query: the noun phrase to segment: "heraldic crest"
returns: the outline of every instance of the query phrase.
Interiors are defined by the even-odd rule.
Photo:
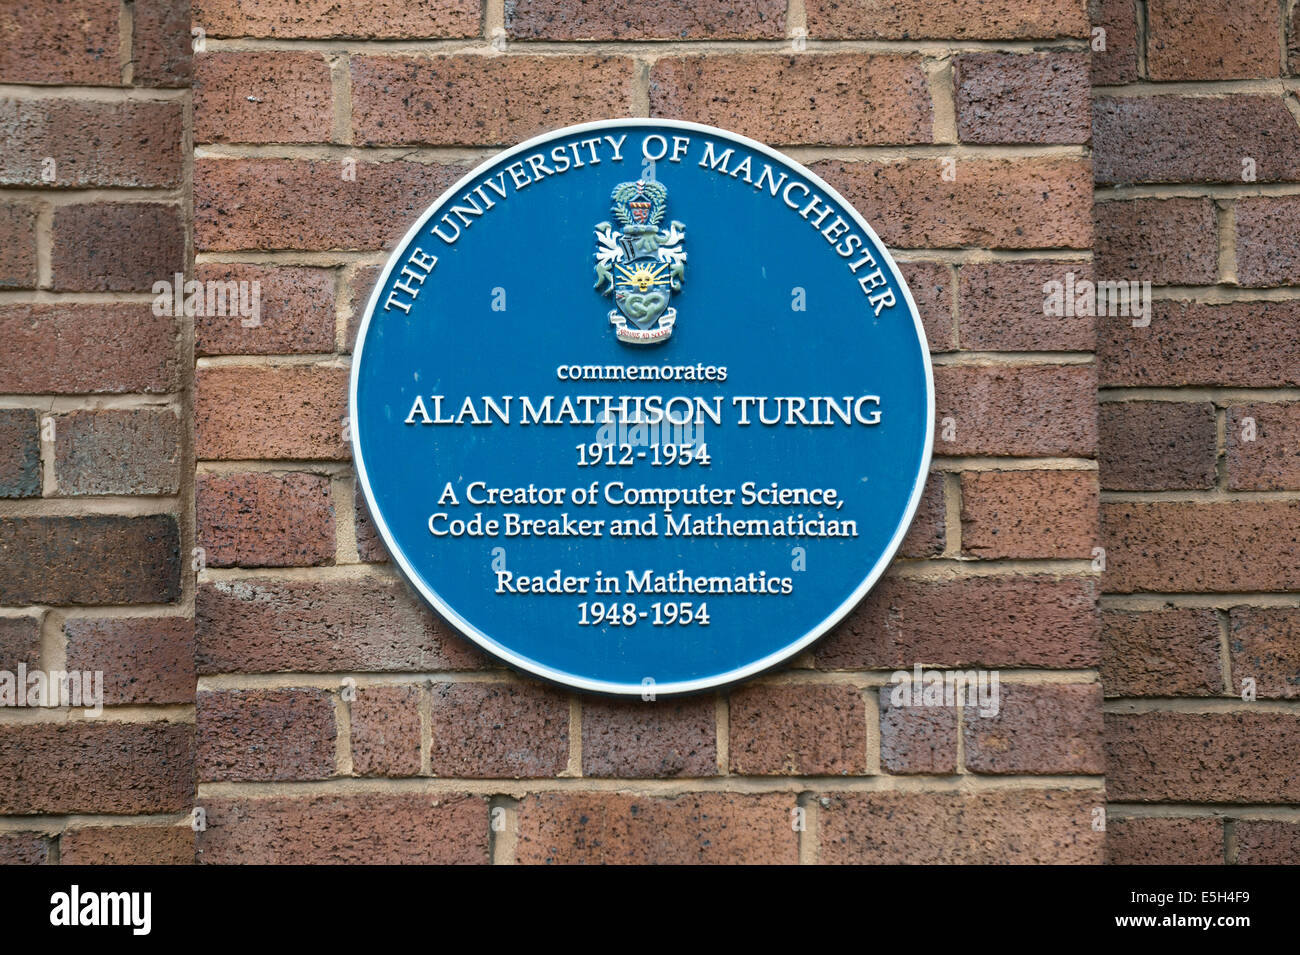
[[[616,308],[608,313],[619,340],[631,344],[657,344],[670,338],[676,319],[676,309],[669,306],[672,293],[681,290],[686,260],[684,225],[673,220],[667,229],[659,228],[666,211],[668,190],[654,179],[621,183],[611,192],[612,211],[621,228],[616,229],[608,221],[596,224],[595,287],[605,295],[612,294]]]

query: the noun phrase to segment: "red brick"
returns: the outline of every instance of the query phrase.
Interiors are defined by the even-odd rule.
[[[998,714],[983,716],[977,708],[966,706],[963,712],[964,763],[970,772],[993,774],[1102,774],[1104,770],[1102,711],[1102,687],[1098,684],[1051,685],[1018,685],[1000,683]]]
[[[1293,75],[1300,75],[1300,15],[1295,7],[1292,7],[1290,29],[1287,41],[1289,72]]]
[[[335,275],[332,270],[306,267],[215,264],[202,264],[195,269],[195,278],[202,282],[222,283],[228,291],[230,282],[247,283],[238,302],[249,306],[243,312],[228,306],[223,315],[199,314],[194,317],[197,355],[266,355],[333,352],[335,347]],[[233,295],[226,301],[237,301]]]
[[[1073,351],[1092,352],[1095,348],[1095,319],[1087,314],[1072,314],[1076,309],[1061,308],[1062,315],[1047,315],[1048,283],[1060,283],[1063,296],[1069,275],[1074,275],[1074,282],[1093,281],[1093,267],[1088,262],[1058,262],[1022,261],[1012,262],[962,264],[958,271],[960,344],[962,348],[977,351]]]
[[[484,656],[427,610],[404,583],[394,578],[370,577],[298,582],[253,578],[199,584],[196,596],[196,663],[200,673],[343,672],[401,671],[414,672],[480,669],[491,666]]]
[[[931,353],[949,352],[956,349],[952,301],[953,294],[951,269],[947,264],[935,262],[899,262],[899,267],[918,308]]]
[[[389,555],[377,529],[369,517],[368,508],[358,486],[354,486],[354,521],[356,545],[359,559],[364,562],[379,563],[389,562]]]
[[[12,673],[16,672],[19,664],[25,664],[30,670],[40,667],[41,641],[41,617],[25,616],[9,617],[0,617],[0,670],[6,670]]]
[[[1154,302],[1149,327],[1133,328],[1129,317],[1101,318],[1098,357],[1101,386],[1160,387],[1195,385],[1221,385],[1257,388],[1300,384],[1300,340],[1292,333],[1300,324],[1300,301],[1240,302],[1213,305],[1187,302]]]
[[[170,281],[185,265],[185,230],[180,209],[174,206],[150,203],[88,203],[57,207],[53,215],[51,262],[54,289],[60,291],[149,291],[157,281]]]
[[[1105,30],[1105,51],[1092,50],[1092,78],[1093,85],[1118,85],[1133,82],[1138,79],[1137,62],[1137,29],[1135,0],[1090,0],[1089,11],[1093,29],[1100,28]]]
[[[367,686],[356,689],[356,700],[350,703],[351,739],[354,774],[362,776],[406,777],[419,775],[421,765],[421,722],[419,710],[420,688],[412,686]]]
[[[288,689],[201,691],[196,695],[197,774],[205,782],[323,779],[335,774],[335,745],[336,731],[333,695],[322,689]]]
[[[0,409],[0,498],[24,498],[41,496],[43,479],[40,455],[39,419],[36,411],[22,409]]]
[[[37,281],[36,212],[33,207],[21,204],[5,202],[0,204],[0,288],[35,288]]]
[[[648,5],[631,0],[579,0],[575,3],[558,0],[517,0],[506,7],[506,29],[511,38],[548,41],[589,39],[604,40],[652,39],[687,40],[712,39],[780,39],[785,35],[786,7],[784,0],[706,0],[687,5]]]
[[[194,623],[190,618],[168,617],[108,618],[102,619],[76,617],[66,620],[63,627],[67,640],[67,667],[82,671],[102,671],[104,675],[104,701],[106,705],[190,704],[195,698]]]
[[[1238,281],[1244,286],[1300,285],[1300,238],[1294,226],[1300,211],[1300,195],[1241,199],[1235,202],[1237,266]]]
[[[1106,839],[1107,861],[1112,864],[1127,865],[1222,865],[1224,861],[1224,836],[1222,819],[1210,817],[1180,818],[1157,817],[1108,818]]]
[[[216,798],[202,801],[207,814],[207,829],[198,834],[198,860],[210,864],[486,864],[489,860],[489,809],[482,795],[435,793],[368,793],[328,794],[304,797]]]
[[[595,698],[584,699],[582,706],[582,771],[584,776],[638,778],[683,777],[704,777],[717,775],[716,703],[710,695],[688,699],[644,701]]]
[[[1034,790],[963,792],[924,792],[902,791],[830,793],[818,798],[819,861],[830,864],[1095,864],[1103,861],[1105,833],[1092,830],[1093,810],[1105,802],[1100,790]]]
[[[0,49],[0,73],[6,83],[23,84],[121,85],[121,67],[119,57],[119,0],[79,0],[74,4],[68,0],[32,0],[0,6],[0,36],[5,36],[5,44]]]
[[[293,249],[311,251],[341,249],[374,251],[385,247],[396,238],[395,223],[414,222],[432,200],[468,171],[463,165],[407,162],[357,162],[354,181],[343,179],[343,163],[317,160],[265,159],[200,159],[194,165],[195,246],[202,251]]]
[[[342,367],[300,365],[280,367],[226,367],[200,368],[196,374],[196,445],[198,458],[214,460],[243,459],[347,460],[350,451],[343,435],[349,371]]]
[[[843,194],[891,247],[933,249],[974,247],[1020,249],[1051,248],[1091,248],[1091,170],[1086,160],[1046,157],[1019,159],[961,159],[955,164],[956,181],[945,181],[942,159],[910,159],[888,162],[848,162],[825,160],[813,163],[810,168]]]
[[[332,562],[336,546],[329,477],[296,472],[283,475],[256,473],[198,475],[196,490],[196,537],[209,566],[313,566]]]
[[[1244,157],[1255,159],[1257,182],[1300,180],[1300,130],[1281,97],[1242,94],[1217,97],[1175,96],[1096,97],[1093,102],[1094,171],[1097,183],[1195,182],[1242,183]]]
[[[1256,403],[1228,408],[1226,423],[1228,486],[1235,490],[1290,490],[1300,488],[1300,403]],[[1253,440],[1246,440],[1246,419],[1252,419]]]
[[[550,777],[567,767],[569,747],[569,700],[561,693],[532,684],[498,683],[435,683],[432,687],[432,771],[434,775],[473,778]]]
[[[911,526],[899,549],[899,556],[907,558],[933,557],[943,553],[946,543],[946,507],[944,489],[944,474],[932,473],[928,478],[918,509]]]
[[[195,833],[187,823],[181,826],[131,825],[78,827],[65,830],[60,839],[60,863],[66,865],[193,865],[195,857]]]
[[[1243,678],[1253,678],[1258,698],[1300,698],[1300,610],[1290,607],[1259,608],[1235,607],[1230,611],[1229,648],[1234,685],[1231,692],[1241,693]]]
[[[212,52],[197,57],[194,74],[194,139],[200,143],[306,143],[331,141],[333,130],[333,99],[330,66],[323,53],[278,51],[262,52]]]
[[[1159,81],[1220,80],[1278,76],[1280,60],[1278,4],[1268,0],[1149,0],[1147,7],[1147,72],[1150,79]]]
[[[980,455],[1092,457],[1097,445],[1096,402],[1096,371],[1091,365],[993,366],[939,366],[934,369],[936,396],[936,456]],[[954,441],[944,441],[945,418],[952,418],[955,425]]]
[[[121,410],[77,411],[55,416],[54,468],[59,495],[139,494],[144,495],[170,495],[178,493],[181,482],[181,421],[174,410],[140,408]]]
[[[553,792],[528,795],[518,805],[517,861],[526,864],[565,864],[588,863],[627,864],[795,864],[798,860],[798,833],[794,827],[795,794],[708,793],[656,796],[611,792]]]
[[[1129,280],[1148,281],[1155,285],[1183,285],[1216,284],[1219,272],[1217,211],[1213,200],[1206,198],[1170,198],[1166,199],[1139,199],[1099,202],[1093,207],[1096,240],[1094,266],[1097,274],[1108,280]]]
[[[1213,609],[1172,608],[1141,612],[1119,610],[1102,610],[1103,657],[1101,664],[1101,679],[1106,697],[1131,697],[1214,696],[1222,693],[1224,684],[1220,660],[1220,629],[1218,616]]]
[[[851,38],[913,40],[918,39],[1048,39],[1088,36],[1089,24],[1086,6],[1081,0],[962,0],[937,6],[922,0],[806,0],[807,29],[814,38]]]
[[[0,160],[0,184],[47,188],[138,187],[173,188],[183,183],[183,107],[177,102],[129,101],[105,102],[66,99],[0,100],[0,120],[7,137],[6,148]],[[47,159],[53,159],[54,180],[46,182]]]
[[[170,316],[155,316],[146,304],[80,304],[34,305],[0,305],[0,341],[5,341],[7,361],[0,363],[0,394],[83,394],[133,392],[162,393],[177,389],[178,364],[174,340],[176,321]]]
[[[0,518],[0,605],[46,604],[116,605],[134,603],[171,603],[180,597],[180,544],[176,518],[171,515],[128,516],[94,515],[77,517],[52,516]]]
[[[185,87],[190,85],[192,72],[191,0],[133,0],[133,46],[134,82],[138,85],[157,87]]]
[[[12,831],[0,832],[0,865],[38,865],[47,864],[49,857],[49,837],[42,832]]]
[[[927,77],[920,57],[888,54],[833,53],[785,55],[749,54],[666,57],[655,61],[650,74],[650,115],[699,121],[775,144],[867,145],[928,143],[933,140],[933,111]]]
[[[1215,485],[1217,461],[1217,427],[1215,406],[1208,402],[1125,401],[1100,403],[1099,408],[1100,443],[1098,457],[1101,485],[1106,490],[1208,489]]]
[[[203,26],[211,37],[315,38],[344,37],[388,39],[463,38],[480,36],[482,7],[478,0],[427,0],[415,6],[403,0],[301,0],[292,4],[259,0],[193,0],[193,23]]]
[[[0,811],[7,815],[41,813],[154,814],[188,812],[194,800],[194,726],[167,722],[104,722],[80,720],[60,723],[0,724],[0,777],[7,782],[0,790]]]
[[[1237,848],[1236,864],[1295,865],[1300,861],[1300,824],[1279,820],[1240,820],[1235,827]]]
[[[862,775],[867,773],[866,712],[862,690],[850,685],[798,684],[754,684],[731,691],[729,709],[730,771],[748,775]]]
[[[1107,554],[1105,589],[1109,592],[1250,592],[1300,589],[1300,503],[1284,501],[1182,502],[1173,501],[1107,502],[1102,505],[1102,535]]]
[[[983,558],[1089,558],[1098,542],[1098,493],[1096,473],[1089,471],[988,471],[962,474],[962,552]]]
[[[382,272],[382,266],[360,266],[353,274],[346,286],[349,299],[349,318],[347,326],[345,351],[350,353],[354,350],[356,338],[371,294]]]
[[[1273,712],[1145,712],[1106,714],[1107,789],[1110,800],[1129,802],[1295,803],[1300,796],[1300,766],[1294,758],[1295,740],[1300,729],[1300,714]]]
[[[963,142],[986,144],[1085,144],[1090,138],[1089,111],[1091,96],[1088,53],[1055,52],[1046,54],[970,53],[954,57],[954,75],[958,137]]]
[[[878,700],[880,737],[880,763],[885,772],[893,774],[921,773],[945,775],[957,772],[957,711],[955,707],[937,706],[893,706],[890,701],[896,685],[880,687]]]
[[[1036,576],[994,576],[931,580],[886,576],[842,624],[815,646],[816,665],[823,669],[910,669],[916,662],[935,667],[1020,666],[1070,669],[1095,665],[1100,656],[1098,621],[1096,613],[1097,582],[1092,578]]]
[[[440,55],[425,57],[355,57],[351,60],[353,141],[367,145],[478,145],[515,143],[551,129],[597,119],[631,115],[636,72],[633,60],[621,56],[525,56]]]

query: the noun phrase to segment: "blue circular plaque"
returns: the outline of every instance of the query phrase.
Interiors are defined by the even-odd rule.
[[[836,191],[799,164],[752,140],[707,125],[630,118],[570,127],[530,140],[485,162],[440,197],[399,243],[369,301],[353,355],[350,404],[354,465],[373,521],[402,575],[444,619],[483,649],[527,673],[583,690],[643,696],[697,691],[743,679],[790,658],[832,628],[868,593],[896,552],[918,506],[929,464],[933,425],[933,383],[925,335],[912,297],[894,261],[872,229]]]

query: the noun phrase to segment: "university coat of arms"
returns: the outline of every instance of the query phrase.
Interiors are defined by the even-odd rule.
[[[667,206],[667,188],[656,180],[620,183],[612,192],[612,211],[621,228],[615,229],[608,221],[596,224],[595,287],[605,295],[612,295],[616,308],[609,312],[609,321],[615,326],[617,339],[630,344],[656,344],[669,339],[676,321],[676,309],[670,306],[671,294],[681,289],[686,261],[684,225],[673,220],[667,229],[660,228]]]

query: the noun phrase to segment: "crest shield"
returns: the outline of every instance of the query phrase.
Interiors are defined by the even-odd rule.
[[[670,303],[672,294],[681,289],[686,261],[684,225],[673,220],[667,229],[660,228],[667,206],[667,188],[653,179],[620,183],[611,194],[612,210],[621,228],[602,222],[596,225],[595,288],[603,294],[612,296],[616,307],[609,312],[609,322],[615,326],[617,339],[630,344],[657,344],[671,336],[678,315]]]

